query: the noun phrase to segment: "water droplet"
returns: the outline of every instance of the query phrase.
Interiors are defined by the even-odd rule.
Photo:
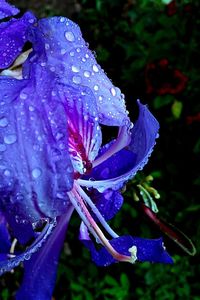
[[[56,68],[55,70],[55,67],[51,66],[53,67],[50,67],[50,70],[53,72],[55,72]]]
[[[30,105],[29,107],[29,111],[33,112],[35,109],[34,107]]]
[[[79,76],[73,76],[72,81],[76,84],[80,84],[81,82],[81,77]]]
[[[39,64],[43,67],[46,66],[46,62],[41,62],[41,64]]]
[[[40,168],[34,168],[32,171],[32,177],[36,179],[41,176],[42,172]]]
[[[0,127],[6,127],[8,125],[8,121],[7,118],[3,117],[1,118],[0,119]]]
[[[60,51],[63,56],[67,51],[66,49],[65,49],[61,49],[61,51]]]
[[[4,175],[8,177],[12,174],[11,173],[7,168],[4,172]]]
[[[89,58],[89,55],[87,54],[84,56],[87,58]]]
[[[70,173],[74,171],[72,170],[74,170],[72,166],[68,166],[67,168],[67,172],[69,172]]]
[[[65,18],[63,17],[62,18],[61,16],[60,21],[62,24],[65,20]]]
[[[34,22],[34,19],[30,19],[27,21],[31,24],[35,23]]]
[[[0,152],[4,152],[6,149],[6,145],[2,144],[0,144]]]
[[[72,68],[71,68],[73,72],[78,73],[80,71],[79,67],[72,65]]]
[[[17,138],[18,137],[14,134],[9,134],[4,137],[4,142],[7,144],[12,144],[16,142]]]
[[[65,34],[65,37],[68,41],[73,42],[75,39],[74,35],[71,31],[67,31]]]
[[[70,53],[70,56],[74,57],[72,56],[74,56],[74,52],[72,50]]]
[[[84,120],[87,121],[88,121],[89,118],[88,115],[84,115]]]
[[[45,48],[47,51],[50,47],[51,46],[47,43],[45,43]]]
[[[64,136],[65,135],[61,132],[57,132],[55,138],[56,136],[56,140],[59,140],[63,138]]]
[[[24,100],[27,99],[28,95],[26,93],[22,92],[20,94],[20,98]]]
[[[93,65],[92,69],[93,69],[94,72],[98,72],[99,70],[97,66],[98,65]]]
[[[110,90],[110,91],[113,96],[116,96],[116,91],[114,87],[113,86]]]
[[[79,53],[82,51],[80,50],[82,49],[78,48],[75,50]]]
[[[87,60],[84,58],[82,58],[82,61],[85,62]]]
[[[90,72],[89,71],[85,71],[84,74],[84,76],[88,78],[89,76],[90,78]]]
[[[98,85],[94,85],[94,90],[97,91],[98,91],[99,88]]]

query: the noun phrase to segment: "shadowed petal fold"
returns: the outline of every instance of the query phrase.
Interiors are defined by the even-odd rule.
[[[37,237],[33,243],[29,246],[26,249],[23,253],[12,253],[11,255],[8,253],[2,257],[1,256],[0,265],[0,274],[1,276],[4,272],[8,272],[10,271],[17,266],[22,262],[26,260],[29,260],[33,254],[39,250],[43,245],[47,238],[51,233],[55,226],[56,225],[55,220],[52,221],[47,223],[42,231]]]
[[[24,45],[28,38],[28,31],[30,26],[35,22],[35,18],[33,14],[29,12],[26,12],[20,19],[16,19],[14,18],[7,22],[1,23],[0,26],[0,69],[8,68],[14,61],[21,52]]]
[[[23,281],[21,286],[16,296],[16,300],[51,300],[53,290],[55,285],[56,279],[57,268],[59,256],[64,242],[67,226],[73,210],[72,206],[68,211],[68,213],[60,218],[55,228],[52,233],[48,238],[41,248],[35,253],[32,256],[28,261],[24,262],[24,266],[25,270]]]
[[[137,172],[143,168],[152,152],[158,133],[159,125],[157,121],[145,105],[142,105],[138,100],[139,110],[139,117],[131,131],[131,141],[129,145],[124,149],[115,154],[109,158],[104,162],[98,166],[94,168],[90,175],[95,181],[78,180],[79,184],[83,186],[92,187],[97,189],[101,192],[109,188],[117,190],[122,187],[124,183],[134,176]],[[109,143],[106,147],[110,147]]]

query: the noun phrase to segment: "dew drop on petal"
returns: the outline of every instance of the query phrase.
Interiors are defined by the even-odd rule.
[[[74,56],[74,52],[72,50],[70,53],[70,56],[74,57],[72,56]]]
[[[47,66],[46,65],[46,62],[41,62],[40,66],[41,65],[43,67]]]
[[[50,47],[51,46],[47,43],[45,43],[45,48],[47,51]]]
[[[11,173],[7,168],[4,172],[4,175],[8,177],[12,174]]]
[[[14,134],[9,134],[4,137],[4,142],[7,144],[14,144],[16,141],[17,140],[17,136]]]
[[[94,90],[97,91],[98,91],[99,88],[98,85],[94,85]]]
[[[41,176],[42,172],[40,168],[34,168],[32,171],[32,176],[35,180],[36,179]]]
[[[114,96],[116,96],[116,92],[115,88],[112,87],[110,90],[111,94]]]
[[[2,144],[0,144],[0,152],[4,152],[6,149],[6,145]]]
[[[71,68],[73,72],[78,73],[80,71],[79,67],[74,66],[73,64],[72,67],[73,68]]]
[[[7,118],[3,117],[1,118],[0,119],[0,127],[6,127],[8,125],[8,121]]]
[[[98,65],[93,65],[92,69],[93,69],[94,72],[98,72],[99,70],[97,66]]]
[[[22,92],[20,94],[20,98],[24,100],[27,99],[28,95],[26,93]]]
[[[81,82],[81,77],[79,76],[73,76],[72,81],[76,84],[80,84]]]
[[[63,49],[60,50],[61,55],[64,55],[67,51],[67,50],[63,48]]]
[[[29,111],[33,112],[35,109],[34,107],[30,105],[29,107]]]
[[[65,37],[68,41],[73,42],[75,39],[74,35],[71,31],[67,31],[65,34]]]
[[[90,78],[90,72],[89,71],[85,71],[84,74],[84,76],[88,78],[89,76]]]

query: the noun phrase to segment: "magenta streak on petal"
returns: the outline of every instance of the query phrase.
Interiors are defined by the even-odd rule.
[[[101,156],[96,159],[93,163],[93,168],[97,166],[109,158],[114,154],[118,152],[125,147],[130,144],[131,136],[130,131],[132,124],[129,120],[130,119],[126,119],[127,124],[119,128],[118,136],[116,140],[108,150]]]
[[[89,230],[93,235],[96,239],[96,240],[100,242],[114,258],[119,261],[130,262],[132,263],[132,259],[131,256],[129,256],[123,255],[117,252],[112,246],[109,241],[104,235],[103,233],[94,220],[88,210],[82,198],[79,194],[77,190],[77,184],[75,183],[72,191],[68,192],[69,197],[73,205],[82,219]]]
[[[114,238],[120,237],[112,230],[112,229],[105,220],[104,218],[98,209],[92,201],[79,185],[77,185],[77,190],[82,198],[83,198],[90,207],[91,208],[93,212],[99,220],[102,225],[109,234]]]

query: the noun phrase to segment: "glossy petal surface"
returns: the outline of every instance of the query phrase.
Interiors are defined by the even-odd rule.
[[[53,217],[61,214],[67,211],[68,205],[67,191],[71,189],[73,182],[72,174],[73,170],[69,156],[68,149],[67,121],[64,107],[62,101],[58,98],[53,98],[51,94],[51,78],[47,81],[48,75],[40,73],[39,80],[34,82],[29,80],[18,80],[4,77],[0,77],[0,86],[1,102],[0,119],[0,148],[1,152],[0,169],[0,174],[1,182],[0,187],[1,199],[0,204],[4,210],[22,220],[31,221],[36,221],[42,217]]]
[[[48,66],[51,70],[53,68],[58,77],[58,80],[63,83],[78,88],[82,86],[90,88],[96,100],[100,122],[107,125],[120,126],[127,117],[127,113],[124,100],[119,89],[114,87],[113,85],[101,68],[97,63],[93,53],[88,48],[82,36],[79,26],[68,19],[61,17],[53,17],[55,18],[43,19],[38,22],[38,25],[30,36],[30,39],[34,46],[35,53],[40,56],[41,63],[48,62]]]
[[[14,18],[7,22],[1,23],[0,26],[0,69],[8,68],[14,61],[21,52],[24,45],[27,40],[28,30],[31,25],[35,22],[35,18],[31,13],[27,12],[19,19],[14,19]]]
[[[19,10],[12,5],[11,5],[4,0],[0,0],[0,19],[2,19],[10,16],[15,15],[20,12],[19,11]]]
[[[154,240],[138,238],[129,236],[121,236],[121,237],[114,239],[110,241],[111,245],[120,253],[126,255],[130,255],[129,249],[134,246],[138,247],[137,248],[137,257],[139,261],[159,262],[162,263],[171,263],[173,262],[170,256],[165,250],[163,246],[162,239],[158,239]],[[94,245],[91,240],[83,240],[83,242],[87,248],[89,248],[91,253],[92,259],[97,265],[102,266],[107,266],[117,261],[109,254],[105,248],[101,248],[100,250],[96,250]]]

